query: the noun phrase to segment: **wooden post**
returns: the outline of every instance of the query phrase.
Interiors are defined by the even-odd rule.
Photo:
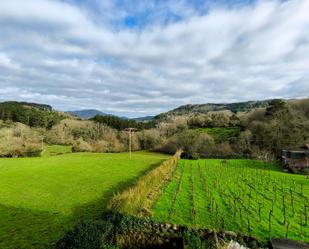
[[[309,156],[307,156],[306,158],[307,166],[307,170],[309,167]],[[309,172],[307,175],[307,179],[309,179]]]
[[[132,152],[132,147],[131,149],[132,145],[131,138],[132,140],[131,129],[129,132],[129,156],[130,160],[132,157],[131,153],[132,154],[131,150]]]
[[[42,135],[41,140],[41,149],[43,153],[44,147],[44,137]]]
[[[285,237],[288,238],[289,224],[290,226],[289,222],[289,220],[286,225],[286,233]]]

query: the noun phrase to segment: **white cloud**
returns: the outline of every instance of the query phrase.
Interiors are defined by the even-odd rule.
[[[13,63],[10,58],[9,58],[7,54],[3,53],[0,53],[0,69],[1,67],[4,68],[13,69],[17,69],[19,68],[18,64]]]
[[[132,11],[129,7],[118,11],[111,1],[106,1],[107,5],[101,5],[102,22],[97,21],[98,16],[85,9],[85,6],[77,6],[70,2],[39,0],[12,0],[0,2],[0,99],[16,99],[46,102],[62,109],[97,108],[101,110],[134,116],[138,113],[149,114],[160,112],[181,104],[194,103],[242,101],[252,99],[264,99],[272,97],[283,97],[287,98],[304,97],[309,90],[309,55],[309,0],[274,1],[260,1],[253,5],[234,8],[215,7],[210,9],[207,14],[201,15],[183,1],[166,1],[164,5],[160,5],[157,12],[152,12],[152,20],[163,17],[165,12],[179,12],[183,20],[170,22],[152,21],[143,28],[130,30],[126,28],[113,29],[109,20],[114,20],[112,13],[121,13],[122,18]],[[149,8],[153,11],[156,6],[147,6],[147,2],[140,1],[139,9]]]

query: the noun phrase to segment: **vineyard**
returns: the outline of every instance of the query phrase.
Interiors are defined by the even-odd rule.
[[[208,160],[180,160],[171,182],[166,186],[162,195],[153,208],[153,215],[156,220],[218,230],[230,230],[254,236],[264,240],[273,237],[279,237],[309,241],[309,180],[305,176],[288,174],[283,172],[275,165],[252,160],[221,160],[212,159]]]

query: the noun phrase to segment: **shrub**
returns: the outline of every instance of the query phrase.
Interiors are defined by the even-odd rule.
[[[128,134],[123,132],[123,134],[111,128],[101,124],[90,121],[72,120],[66,119],[59,124],[55,126],[50,130],[46,134],[46,143],[52,144],[73,145],[73,151],[76,152],[120,152],[125,150],[128,148],[126,144],[128,143]],[[138,139],[136,135],[132,135],[132,144],[133,150],[137,150],[140,148]]]
[[[156,150],[158,151],[171,154],[176,152],[180,148],[183,152],[183,157],[188,158],[194,159],[198,158],[198,154],[204,153],[212,151],[214,144],[214,140],[210,135],[203,133],[196,132],[195,130],[185,130],[184,132],[178,133],[170,138],[158,149]]]
[[[16,124],[11,124],[5,127],[0,128],[0,157],[19,157],[36,156],[40,156],[42,148],[41,147],[41,139],[42,139],[38,130],[32,129],[25,125],[18,123],[14,123]]]
[[[148,149],[146,150],[153,149],[154,149],[161,145],[162,141],[162,138],[158,129],[152,129],[150,130],[145,130],[138,134],[142,150],[143,149]]]
[[[56,244],[55,248],[60,249],[94,249],[107,248],[108,244],[106,245],[102,239],[105,233],[112,229],[112,224],[107,222],[101,221],[83,221],[79,223],[60,240]]]
[[[227,157],[234,153],[233,152],[229,144],[227,143],[223,143],[216,145],[216,146],[214,150],[214,154],[216,154],[226,157]]]
[[[160,147],[155,149],[155,151],[160,152],[166,153],[168,154],[172,154],[176,153],[176,152],[179,148],[179,146],[175,140],[175,138],[174,140],[173,138],[168,140]]]
[[[72,151],[75,152],[91,152],[92,150],[92,146],[90,145],[85,141],[81,138],[79,139],[73,144]]]
[[[113,211],[109,211],[103,213],[99,220],[83,221],[79,223],[60,240],[55,244],[55,249],[100,249],[133,248],[189,248],[193,249],[212,248],[228,248],[222,246],[236,239],[243,245],[252,248],[265,248],[265,245],[255,238],[244,236],[240,234],[230,235],[224,232],[217,232],[210,230],[190,227],[159,223],[147,217],[137,217],[126,215]]]

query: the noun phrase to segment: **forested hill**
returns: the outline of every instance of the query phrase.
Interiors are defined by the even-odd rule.
[[[45,111],[51,111],[53,110],[52,106],[45,104],[36,103],[26,102],[9,101],[5,101],[7,102],[0,102],[0,105],[7,105],[5,106],[15,105],[27,107],[31,107],[39,109]]]
[[[0,119],[6,121],[20,122],[31,127],[40,127],[49,128],[60,121],[63,117],[63,114],[60,113],[53,110],[51,106],[43,104],[31,103],[21,102],[9,101],[0,103]]]
[[[106,125],[118,130],[122,130],[129,127],[138,129],[139,130],[147,129],[152,128],[154,127],[155,123],[150,120],[151,121],[145,122],[141,122],[131,119],[125,119],[115,116],[105,116],[97,115],[90,120]]]
[[[163,119],[166,117],[175,115],[183,115],[191,113],[207,113],[213,111],[217,111],[228,110],[235,113],[240,112],[246,111],[250,111],[251,109],[263,107],[267,107],[272,100],[264,100],[262,101],[249,101],[245,102],[227,103],[218,103],[196,104],[189,104],[181,106],[165,113],[162,113],[156,116],[155,119]]]

